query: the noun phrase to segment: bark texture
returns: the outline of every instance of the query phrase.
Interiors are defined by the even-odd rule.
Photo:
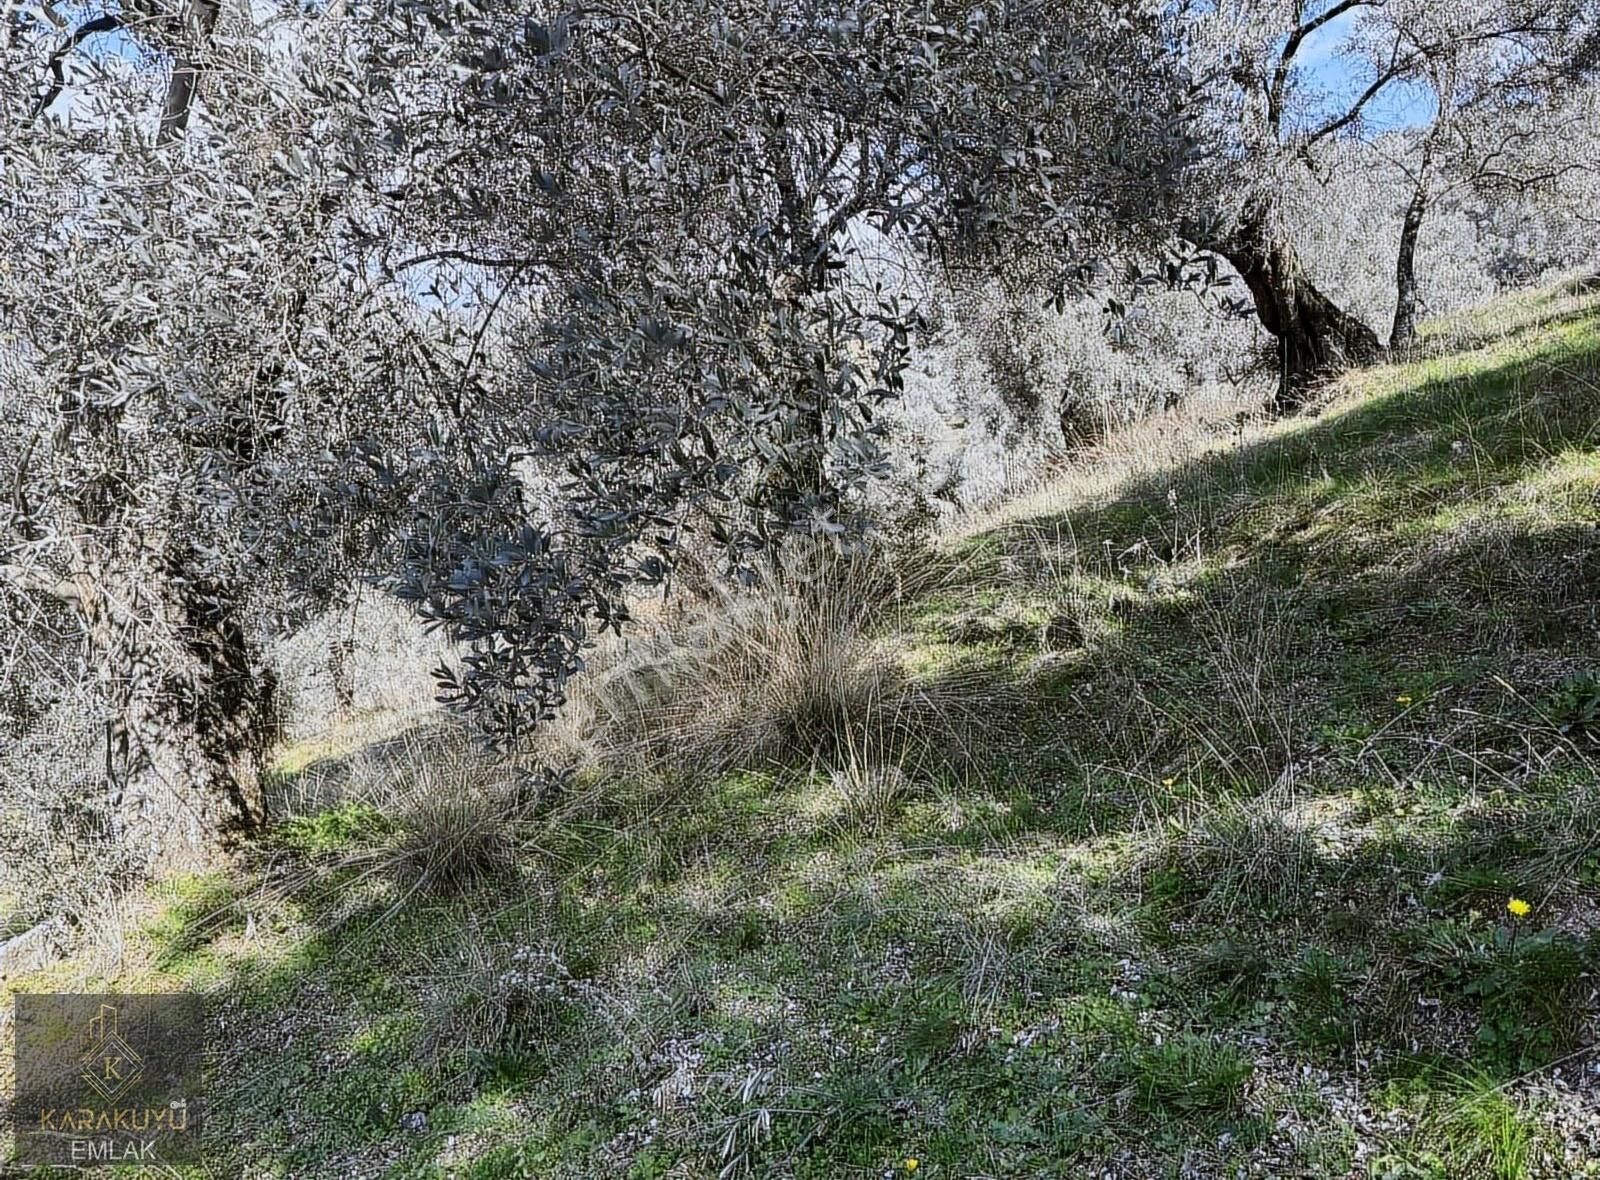
[[[186,41],[175,53],[172,73],[163,104],[163,110],[156,141],[158,145],[173,142],[186,130],[199,86],[203,57],[209,49],[221,11],[220,0],[193,0],[184,14]]]
[[[1431,141],[1425,148],[1421,167],[1404,216],[1396,263],[1396,282],[1397,302],[1390,340],[1390,348],[1401,348],[1415,342],[1419,301],[1415,267],[1415,256],[1421,227],[1430,203],[1427,175],[1432,146]]]
[[[1258,206],[1248,210],[1228,237],[1210,246],[1231,263],[1241,276],[1250,293],[1261,325],[1278,340],[1279,382],[1275,408],[1282,413],[1302,407],[1309,389],[1318,381],[1354,364],[1367,363],[1384,355],[1383,345],[1372,329],[1329,299],[1310,279],[1292,244],[1272,232],[1266,209]]]
[[[91,658],[114,716],[108,734],[105,780],[109,810],[117,839],[136,865],[148,870],[203,865],[261,826],[266,818],[260,781],[263,757],[275,733],[274,682],[263,671],[227,593],[190,573],[158,543],[145,539],[134,553],[89,563],[77,575],[78,602]]]

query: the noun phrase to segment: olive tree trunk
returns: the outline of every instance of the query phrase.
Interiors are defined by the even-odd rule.
[[[1373,330],[1356,317],[1343,310],[1314,285],[1291,243],[1270,231],[1266,211],[1259,207],[1248,210],[1231,235],[1210,247],[1237,269],[1250,293],[1261,325],[1277,339],[1279,358],[1279,384],[1274,407],[1281,413],[1302,407],[1309,389],[1319,380],[1352,365],[1379,359],[1385,349]]]
[[[1396,263],[1396,282],[1397,302],[1390,340],[1390,348],[1401,348],[1415,342],[1419,299],[1415,268],[1415,256],[1421,227],[1430,203],[1430,195],[1426,180],[1427,154],[1424,155],[1424,172],[1419,174],[1404,216]]]
[[[117,841],[134,866],[143,870],[204,865],[265,821],[260,775],[263,758],[275,732],[274,679],[262,670],[228,593],[188,573],[158,545],[145,539],[135,554],[85,565],[76,576],[76,596],[91,661],[111,709],[105,771],[108,808]]]

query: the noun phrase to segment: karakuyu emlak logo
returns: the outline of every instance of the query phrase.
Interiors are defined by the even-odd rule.
[[[101,1004],[98,1015],[89,1021],[88,1036],[91,1046],[81,1059],[84,1067],[81,1076],[104,1101],[113,1103],[132,1088],[143,1077],[143,1060],[139,1053],[121,1037],[118,1026],[118,1009],[115,1005]]]
[[[122,1164],[169,1164],[199,1160],[204,1112],[205,1010],[198,996],[186,994],[20,994],[15,999],[15,1062],[16,1096],[11,1105],[15,1163],[89,1168]]]

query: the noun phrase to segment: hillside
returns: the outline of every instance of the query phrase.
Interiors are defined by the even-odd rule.
[[[4,991],[203,989],[216,998],[210,1176],[503,1180],[519,1177],[1564,1177],[1600,1169],[1600,556],[1600,293],[1573,282],[1428,325],[1416,358],[1350,375],[1312,412],[1285,422],[1155,418],[1108,442],[1078,470],[898,563],[896,578],[836,567],[802,613],[745,611],[697,665],[625,662],[569,733],[584,767],[559,797],[530,799],[441,724],[365,747],[358,730],[281,755],[279,793],[300,811],[230,871],[164,883],[83,954]],[[648,720],[628,719],[615,686],[651,667]]]

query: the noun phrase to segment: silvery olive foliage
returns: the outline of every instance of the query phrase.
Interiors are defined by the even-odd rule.
[[[1593,0],[1563,0],[1550,6],[1495,0],[1469,4],[1423,0],[1228,0],[1186,7],[1182,47],[1194,79],[1196,125],[1212,150],[1200,154],[1189,174],[1188,237],[1229,260],[1245,283],[1261,323],[1279,342],[1280,407],[1294,406],[1317,375],[1381,353],[1383,345],[1372,326],[1330,297],[1300,255],[1295,230],[1297,215],[1282,195],[1305,190],[1308,171],[1330,195],[1322,213],[1337,218],[1339,206],[1325,171],[1329,163],[1353,158],[1340,141],[1372,139],[1397,106],[1434,103],[1435,125],[1456,126],[1457,108],[1521,102],[1531,107],[1550,100],[1532,84],[1539,77],[1573,82],[1571,66],[1596,15]],[[1407,334],[1417,284],[1398,275],[1401,335]],[[1312,67],[1317,42],[1339,46],[1341,70]],[[1413,255],[1422,216],[1415,214],[1399,253]],[[1417,176],[1429,175],[1432,159],[1411,166]],[[1438,140],[1430,129],[1421,135],[1425,144]]]
[[[360,170],[372,203],[358,240],[366,269],[398,284],[441,283],[472,308],[482,337],[516,334],[503,366],[478,363],[452,384],[454,400],[411,454],[383,453],[369,480],[407,488],[413,510],[390,586],[469,650],[444,695],[508,737],[556,711],[593,635],[626,622],[628,594],[666,581],[686,544],[713,551],[727,570],[750,576],[755,556],[798,534],[857,546],[869,525],[867,488],[889,474],[883,406],[899,397],[921,310],[917,298],[859,264],[864,241],[888,242],[952,271],[998,271],[1059,292],[1080,286],[1110,249],[1158,239],[1171,185],[1191,148],[1162,22],[1134,7],[889,2],[858,5],[691,1],[630,6],[381,5],[355,34],[369,89],[353,121],[369,128]]]
[[[1,564],[10,601],[56,612],[108,725],[100,783],[111,838],[149,865],[202,849],[262,822],[259,764],[277,713],[261,642],[372,579],[409,603],[462,650],[444,696],[507,739],[554,712],[595,633],[624,623],[630,596],[668,579],[685,545],[711,550],[736,574],[797,533],[855,547],[869,528],[865,489],[887,472],[880,408],[897,397],[920,313],[915,297],[851,265],[869,234],[949,271],[1008,272],[1062,293],[1080,287],[1109,249],[1158,239],[1173,181],[1192,148],[1161,15],[1133,5],[673,2],[624,8],[556,3],[346,3],[301,10],[154,0],[120,10],[11,6],[5,14],[0,299],[7,504]]]
[[[1416,61],[1410,79],[1424,97],[1432,115],[1415,129],[1396,136],[1402,148],[1390,157],[1405,174],[1409,188],[1395,266],[1396,300],[1390,346],[1402,346],[1415,339],[1419,297],[1415,260],[1424,219],[1465,190],[1509,196],[1536,190],[1554,195],[1569,187],[1573,177],[1593,172],[1592,156],[1578,142],[1592,126],[1593,102],[1574,101],[1574,66],[1583,58],[1584,30],[1598,15],[1592,0],[1482,0],[1474,5],[1441,4],[1431,0],[1394,0],[1363,13],[1353,41],[1357,51],[1411,55]]]
[[[1314,165],[1291,175],[1280,194],[1280,216],[1308,272],[1333,301],[1369,325],[1391,324],[1395,311],[1397,246],[1411,189],[1410,179],[1399,161],[1411,152],[1411,137],[1403,130],[1364,140],[1350,139],[1323,146],[1313,153]],[[1419,303],[1429,315],[1447,313],[1494,294],[1496,287],[1488,272],[1488,246],[1479,242],[1477,230],[1458,202],[1445,198],[1424,223],[1416,259]]]
[[[1501,284],[1528,282],[1547,270],[1600,264],[1600,126],[1600,66],[1591,66],[1587,75],[1571,85],[1548,87],[1537,103],[1508,105],[1482,113],[1477,122],[1458,131],[1459,156],[1447,156],[1442,172],[1450,200],[1470,216],[1488,246],[1490,271]]]
[[[295,16],[258,23],[242,13],[122,13],[111,51],[80,34],[101,18],[63,30],[53,8],[8,9],[0,158],[0,467],[7,475],[0,535],[0,581],[25,618],[49,605],[56,628],[21,627],[19,659],[38,659],[40,644],[70,650],[108,723],[98,775],[110,836],[144,865],[197,853],[261,821],[259,762],[275,730],[274,686],[259,661],[262,635],[305,603],[332,594],[358,538],[298,524],[315,517],[322,454],[377,410],[361,402],[384,363],[368,346],[375,336],[405,341],[393,315],[367,293],[338,249],[335,188],[303,160],[324,130],[296,61],[316,54],[310,23]]]

